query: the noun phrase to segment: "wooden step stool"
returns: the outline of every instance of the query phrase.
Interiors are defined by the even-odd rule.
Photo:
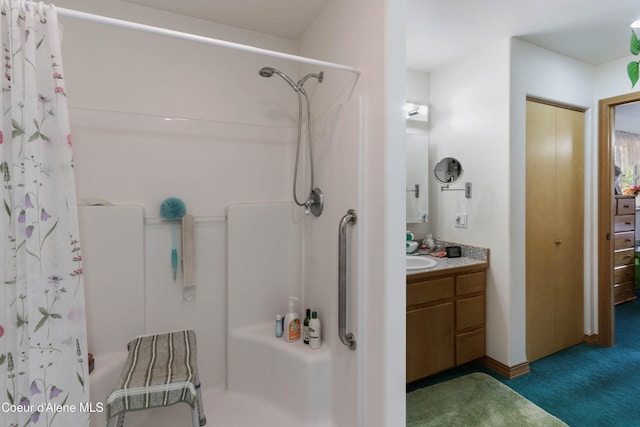
[[[197,365],[196,337],[193,329],[176,332],[166,333],[138,337],[128,343],[128,356],[116,387],[109,395],[106,403],[107,427],[123,427],[125,412],[141,410],[172,405],[181,402],[187,402],[192,408],[192,427],[202,426],[206,424],[202,401]]]

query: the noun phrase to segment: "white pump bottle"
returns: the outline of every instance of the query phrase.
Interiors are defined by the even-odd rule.
[[[293,342],[299,340],[301,333],[301,323],[298,315],[295,311],[295,302],[299,299],[296,297],[289,297],[289,301],[288,306],[289,309],[285,316],[284,320],[283,329],[283,336],[287,342]]]

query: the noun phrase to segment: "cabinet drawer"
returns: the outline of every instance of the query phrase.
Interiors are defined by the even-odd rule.
[[[629,231],[634,230],[635,226],[635,215],[618,215],[620,216],[615,216],[614,221],[614,232]]]
[[[456,366],[479,358],[485,356],[485,329],[483,328],[456,335]]]
[[[630,198],[616,198],[616,215],[621,215],[634,214],[636,206],[635,205],[635,196]]]
[[[432,302],[453,297],[454,281],[453,277],[448,277],[446,278],[438,279],[415,283],[407,285],[407,306],[415,305]]]
[[[485,319],[485,302],[484,295],[481,295],[473,297],[456,300],[456,330],[461,330],[473,327],[480,327],[484,325]]]
[[[626,266],[614,268],[614,283],[621,283],[635,280],[634,279],[634,273],[635,265],[628,265]]]
[[[635,296],[634,287],[634,282],[630,280],[629,282],[617,283],[614,286],[614,303],[617,303],[631,299]]]
[[[626,232],[615,233],[614,238],[614,250],[622,249],[627,248],[634,248],[634,241],[635,237],[634,235],[634,231],[630,231]]]
[[[621,250],[614,252],[614,266],[620,266],[634,264],[634,260],[635,252],[634,247],[629,249]]]
[[[484,291],[485,285],[485,275],[484,271],[460,275],[456,277],[456,295],[462,295],[480,292]]]

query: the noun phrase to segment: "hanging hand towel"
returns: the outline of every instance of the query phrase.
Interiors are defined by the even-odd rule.
[[[182,254],[183,284],[186,287],[190,287],[195,286],[195,274],[194,239],[194,219],[193,215],[185,215],[182,219]]]

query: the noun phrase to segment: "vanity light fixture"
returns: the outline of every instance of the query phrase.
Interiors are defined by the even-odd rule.
[[[407,102],[404,109],[405,111],[405,116],[406,120],[412,120],[417,121],[428,122],[428,111],[429,109],[427,105],[416,104]]]

